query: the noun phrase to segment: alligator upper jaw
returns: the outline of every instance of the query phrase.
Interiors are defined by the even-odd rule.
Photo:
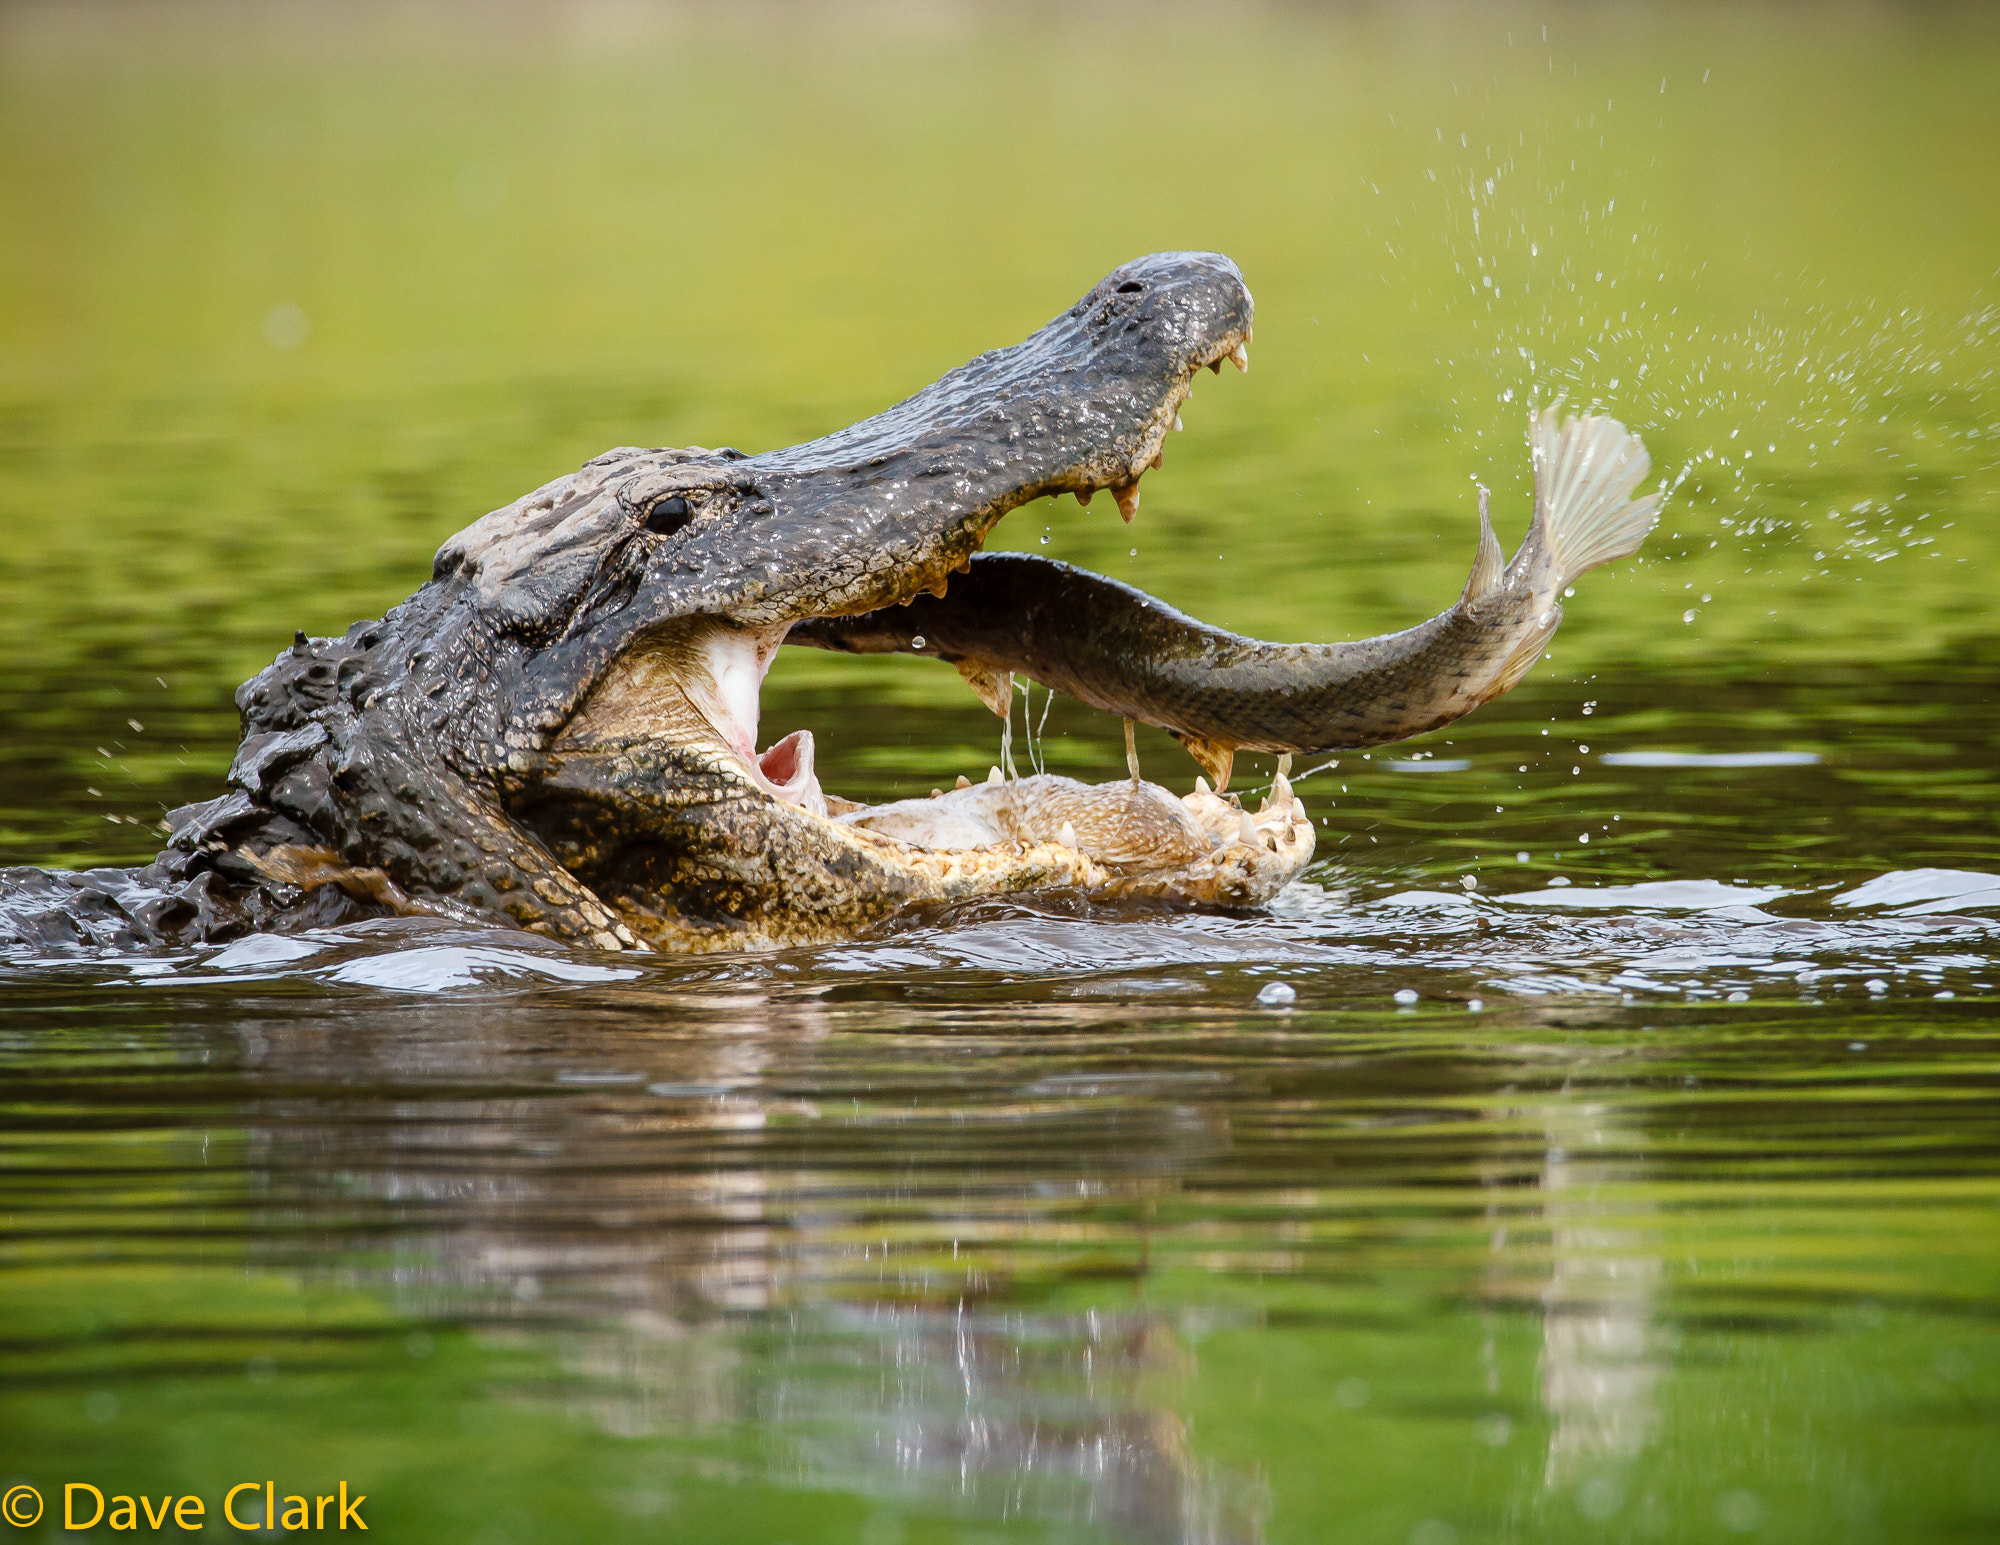
[[[1138,508],[1140,479],[1158,464],[1198,370],[1232,360],[1247,370],[1254,304],[1235,264],[1215,253],[1166,253],[1121,265],[1067,312],[1018,345],[984,354],[881,414],[814,442],[749,458],[739,470],[773,505],[773,520],[786,529],[783,575],[758,596],[719,610],[750,626],[869,611],[943,588],[1008,511],[1042,496],[1111,490],[1128,522]]]

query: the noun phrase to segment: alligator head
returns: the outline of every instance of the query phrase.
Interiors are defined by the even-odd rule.
[[[984,354],[889,410],[824,439],[751,457],[733,450],[615,450],[473,524],[440,548],[429,583],[398,608],[335,639],[299,639],[237,694],[245,731],[227,799],[179,813],[171,860],[289,896],[337,889],[371,907],[489,917],[603,948],[716,949],[800,942],[846,934],[908,905],[1046,888],[1228,907],[1261,904],[1309,862],[1313,830],[1282,779],[1254,815],[1223,794],[1235,746],[1288,750],[1393,739],[1455,716],[1515,679],[1553,627],[1554,603],[1531,585],[1503,609],[1535,617],[1470,674],[1457,648],[1445,686],[1410,676],[1435,641],[1373,657],[1364,646],[1268,646],[1214,632],[1117,583],[1041,559],[974,555],[1006,512],[1043,495],[1110,491],[1128,520],[1199,369],[1247,361],[1253,302],[1235,265],[1217,254],[1169,253],[1126,263],[1024,343]],[[1184,798],[1133,777],[1093,788],[1061,778],[993,778],[932,799],[864,809],[822,791],[804,729],[759,750],[759,686],[787,637],[826,648],[935,654],[955,663],[996,711],[1005,709],[1015,669],[1180,735],[1217,781]],[[1485,606],[1489,629],[1509,583],[1485,552],[1458,612]]]

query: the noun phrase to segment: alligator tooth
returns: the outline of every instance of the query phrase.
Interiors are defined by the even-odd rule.
[[[1274,778],[1269,799],[1283,809],[1292,803],[1294,797],[1289,781],[1285,775],[1285,764],[1289,762],[1289,755],[1280,758],[1280,768]]]
[[[1004,783],[1005,779],[999,767],[995,766],[989,768],[989,774],[985,782],[989,785],[996,785]]]
[[[1198,775],[1196,781],[1196,792],[1206,795],[1212,793],[1211,788],[1207,780],[1204,776]]]
[[[973,660],[961,660],[956,663],[958,670],[980,699],[996,716],[1006,719],[1009,714],[1012,690],[1012,672],[998,672]]]
[[[1179,412],[1176,411],[1173,419],[1172,426],[1173,431],[1178,432],[1182,432],[1184,428]]]
[[[1112,490],[1122,519],[1128,524],[1132,521],[1139,507],[1140,497],[1137,481]]]
[[[1249,365],[1249,359],[1245,343],[1239,342],[1233,348],[1229,357],[1236,365],[1240,372],[1247,372]]]
[[[940,574],[929,588],[932,595],[940,599],[946,598],[948,581],[946,576]]]
[[[955,566],[953,571],[961,574],[971,572],[971,562],[969,554]]]
[[[1210,361],[1208,367],[1212,373],[1219,375],[1222,360],[1218,357],[1217,359]]]
[[[1061,845],[1073,849],[1077,847],[1076,835],[1072,823],[1066,820],[1062,825],[1058,834],[1058,841]]]
[[[1239,836],[1244,845],[1255,846],[1257,838],[1257,831],[1252,818],[1248,812],[1241,812],[1239,826]]]
[[[957,777],[955,785],[955,789],[961,790],[971,786],[969,778],[962,774]]]
[[[1164,462],[1164,450],[1163,445],[1152,457],[1150,463],[1151,468],[1155,470],[1162,469]]]
[[[1075,491],[1075,496],[1080,506],[1086,507],[1090,504],[1094,491],[1090,489],[1080,489]]]
[[[1181,742],[1200,768],[1214,780],[1215,791],[1220,794],[1227,791],[1233,764],[1235,745],[1173,730],[1174,737]]]
[[[943,797],[943,792],[941,788],[934,787],[930,792],[929,798],[936,799]]]

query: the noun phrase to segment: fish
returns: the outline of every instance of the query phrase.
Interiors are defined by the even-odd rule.
[[[981,554],[944,594],[854,617],[816,619],[794,628],[787,642],[866,653],[918,653],[951,661],[996,714],[1007,713],[1013,676],[1024,675],[1094,708],[1164,729],[1177,738],[1222,791],[1238,750],[1285,754],[1365,749],[1410,738],[1450,723],[1513,688],[1541,656],[1562,621],[1564,594],[1589,570],[1634,554],[1657,523],[1663,491],[1634,497],[1652,469],[1642,438],[1608,415],[1559,416],[1560,404],[1529,415],[1534,497],[1529,530],[1510,562],[1504,556],[1491,521],[1489,492],[1480,488],[1477,554],[1461,594],[1446,611],[1405,630],[1344,643],[1270,643],[1215,628],[1113,578],[1029,554]]]

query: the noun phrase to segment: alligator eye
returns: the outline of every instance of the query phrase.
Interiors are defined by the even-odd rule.
[[[650,509],[646,522],[646,529],[656,534],[669,535],[681,529],[688,524],[692,517],[688,501],[682,496],[674,495],[656,502]]]
[[[1118,286],[1116,293],[1127,294],[1143,293],[1145,286],[1142,282],[1134,281],[1128,281]]]

